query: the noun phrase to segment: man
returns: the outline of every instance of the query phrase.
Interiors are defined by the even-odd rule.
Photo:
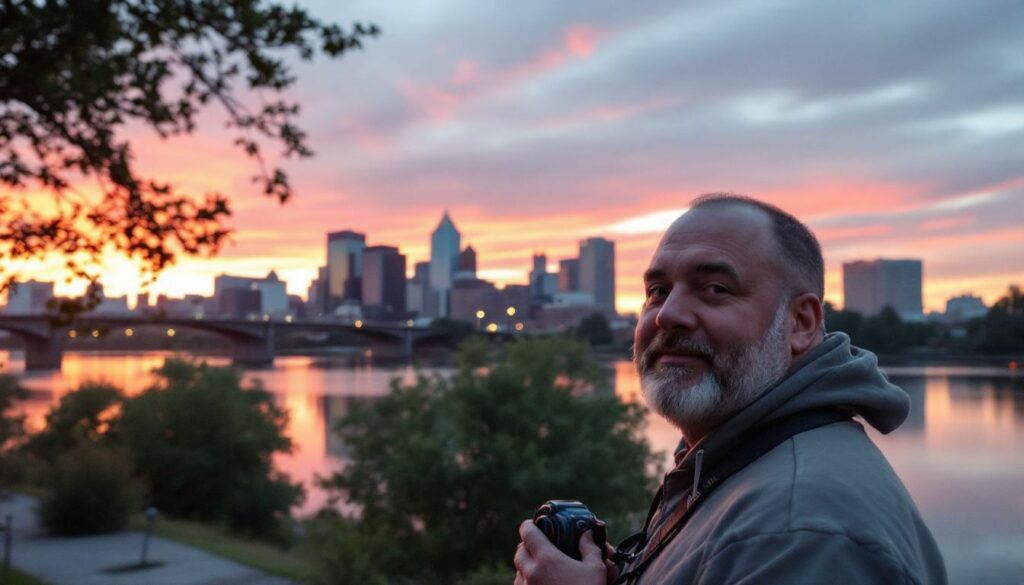
[[[741,196],[715,194],[699,198],[664,234],[644,278],[646,299],[635,334],[634,355],[645,399],[653,410],[679,427],[683,437],[676,455],[676,468],[666,475],[646,525],[619,576],[586,533],[580,543],[582,562],[561,554],[529,520],[519,527],[523,541],[515,552],[516,584],[623,583],[946,583],[945,568],[937,546],[901,482],[852,414],[886,434],[899,426],[909,413],[909,397],[878,370],[875,355],[852,346],[844,333],[825,334],[822,307],[824,269],[819,243],[802,223],[776,207]]]

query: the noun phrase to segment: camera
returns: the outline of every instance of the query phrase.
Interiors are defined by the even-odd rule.
[[[597,518],[585,505],[578,501],[564,500],[551,500],[542,505],[535,514],[533,522],[560,551],[574,559],[580,560],[579,539],[586,530],[592,530],[593,538],[600,550],[603,558],[606,554],[606,536],[605,523]]]

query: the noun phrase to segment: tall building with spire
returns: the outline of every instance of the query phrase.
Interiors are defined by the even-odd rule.
[[[430,287],[438,294],[439,308],[439,316],[449,316],[449,297],[460,254],[461,238],[459,233],[446,210],[436,229],[432,232],[431,243],[430,274]]]

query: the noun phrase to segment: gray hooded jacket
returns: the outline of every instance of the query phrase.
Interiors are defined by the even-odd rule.
[[[848,419],[805,431],[785,440],[719,484],[698,502],[684,526],[650,562],[640,576],[640,584],[839,583],[898,583],[905,584],[946,583],[945,566],[935,542],[901,481],[859,423]],[[664,477],[664,496],[647,530],[648,537],[667,527],[673,510],[685,505],[700,472],[713,473],[717,461],[737,447],[739,436],[755,425],[826,407],[845,408],[885,434],[897,428],[909,414],[909,399],[905,392],[888,382],[872,353],[853,347],[845,334],[834,333],[800,362],[791,374],[708,436],[692,446],[682,445],[676,456],[677,467]]]

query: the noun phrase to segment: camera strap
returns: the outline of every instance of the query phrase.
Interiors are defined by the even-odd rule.
[[[620,544],[611,560],[626,569],[612,585],[627,585],[635,583],[656,557],[681,530],[698,505],[716,487],[733,474],[744,468],[786,440],[803,432],[838,422],[851,420],[852,412],[846,409],[826,408],[788,416],[754,427],[742,435],[734,447],[720,460],[714,463],[696,486],[691,486],[691,492],[661,525],[660,529],[648,540],[648,531],[664,497],[664,482],[659,489],[651,505],[643,530],[628,537]]]

